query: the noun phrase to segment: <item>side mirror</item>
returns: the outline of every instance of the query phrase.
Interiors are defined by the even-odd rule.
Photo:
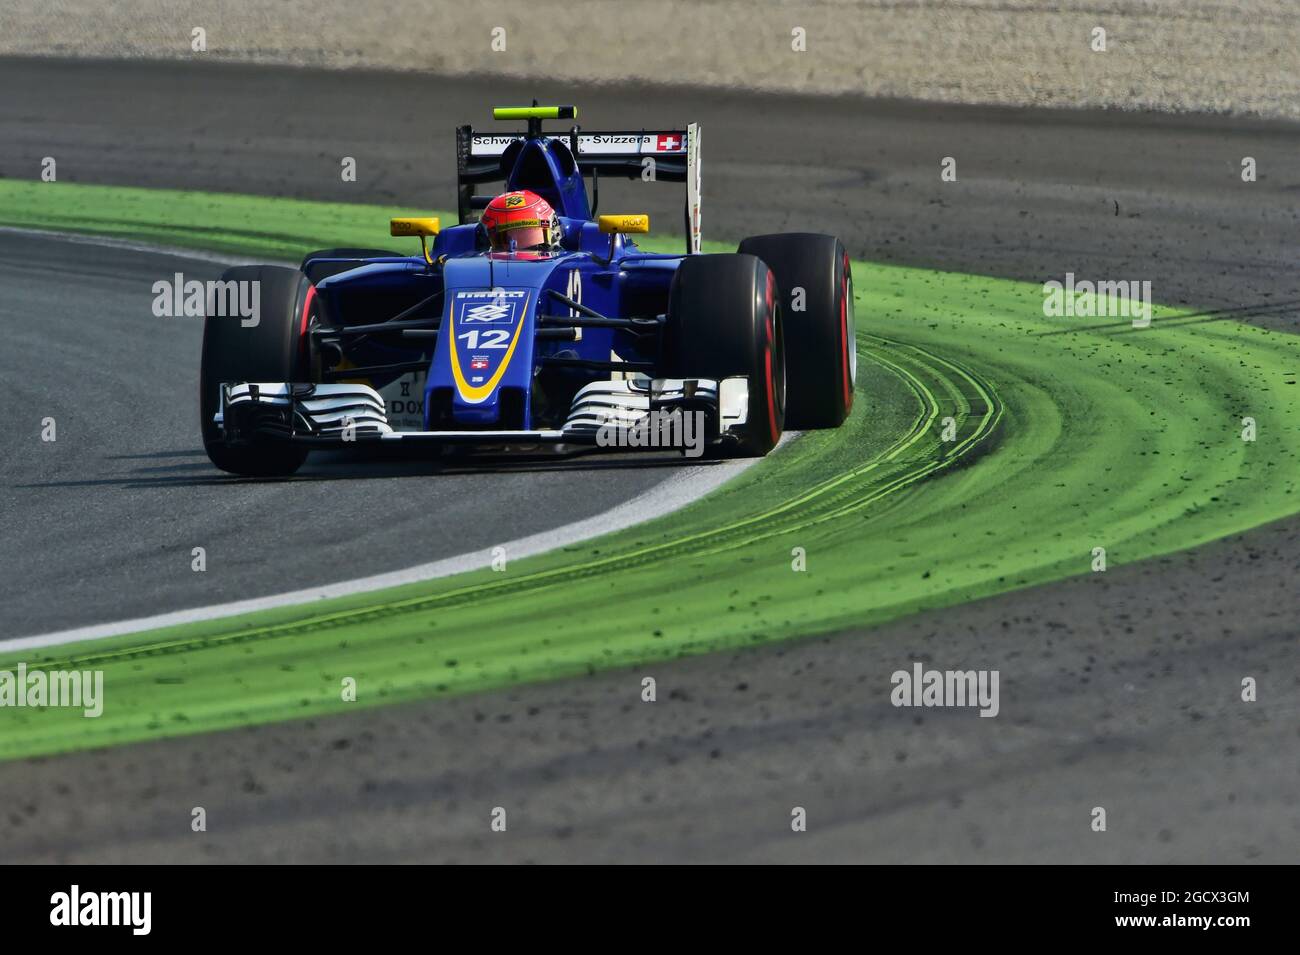
[[[426,245],[426,238],[436,236],[440,230],[440,220],[436,217],[402,217],[390,219],[390,235],[396,237],[420,237],[422,252],[427,263],[432,264]]]
[[[650,231],[649,215],[645,214],[621,214],[619,215],[602,215],[598,217],[599,230],[605,234],[644,234]]]
[[[610,234],[610,244],[606,262],[612,261],[618,234],[644,234],[650,232],[649,216],[645,214],[619,214],[615,215],[600,215],[597,220],[599,231],[604,234]]]

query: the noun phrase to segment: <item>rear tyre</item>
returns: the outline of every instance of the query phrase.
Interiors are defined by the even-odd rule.
[[[389,257],[401,257],[402,253],[385,250],[346,247],[314,251],[305,256],[300,266],[301,271],[307,275],[312,284],[317,284],[325,278],[358,267],[366,259]],[[350,261],[311,261],[314,259],[344,259]]]
[[[200,380],[201,427],[205,450],[213,464],[224,471],[245,476],[284,476],[296,472],[306,458],[307,450],[284,442],[264,439],[237,446],[226,445],[213,418],[219,406],[219,388],[223,382],[300,382],[309,380],[305,333],[315,297],[313,286],[300,270],[282,267],[250,266],[227,269],[221,278],[221,282],[259,282],[258,324],[245,327],[239,317],[210,315],[205,318]]]
[[[745,254],[690,255],[683,260],[672,281],[664,344],[665,377],[721,379],[738,375],[749,378],[747,423],[740,428],[738,446],[719,445],[715,452],[735,452],[743,456],[763,456],[777,444],[784,426],[786,381],[781,312],[773,274],[759,258]]]
[[[785,321],[785,342],[789,392],[786,419],[787,428],[803,430],[838,427],[852,410],[856,372],[856,350],[852,280],[847,252],[836,236],[793,233],[757,236],[743,240],[738,251],[760,257],[775,274]]]

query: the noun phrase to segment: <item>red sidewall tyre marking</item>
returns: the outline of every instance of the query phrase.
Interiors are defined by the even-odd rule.
[[[309,284],[304,300],[301,314],[299,338],[299,354],[304,361],[308,359],[307,337],[308,325],[311,308],[316,292],[315,284]]]
[[[849,348],[855,347],[855,343],[850,342],[847,323],[847,314],[849,287],[849,261],[846,253],[842,261],[841,294],[840,322],[841,326],[841,346],[843,393],[843,402],[846,412],[851,409],[853,397],[853,388],[850,373],[850,363]]]

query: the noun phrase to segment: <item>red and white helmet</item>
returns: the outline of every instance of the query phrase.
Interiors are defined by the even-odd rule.
[[[549,203],[536,193],[526,190],[505,193],[493,198],[482,214],[481,221],[487,231],[491,250],[495,252],[521,251],[542,252],[553,251],[560,246],[562,230],[559,218]]]

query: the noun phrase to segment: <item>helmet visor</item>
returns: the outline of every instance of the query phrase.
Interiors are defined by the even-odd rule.
[[[512,240],[517,251],[549,248],[546,230],[540,226],[527,226],[513,229],[499,228],[491,231],[490,236],[492,251],[509,251]]]

